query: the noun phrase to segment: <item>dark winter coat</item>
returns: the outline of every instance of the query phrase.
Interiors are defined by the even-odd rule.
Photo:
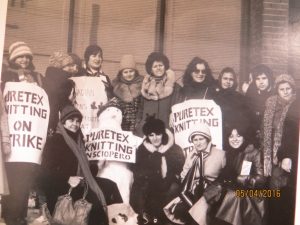
[[[159,81],[155,84],[155,78],[147,74],[144,79],[141,92],[142,92],[142,99],[141,106],[139,109],[137,121],[137,127],[136,132],[138,136],[142,137],[143,135],[142,128],[148,115],[155,115],[155,118],[162,120],[167,127],[169,127],[169,116],[171,112],[171,108],[173,100],[174,89],[175,81],[175,73],[171,70],[167,70],[165,79]],[[149,94],[150,92],[155,93],[154,95]],[[148,90],[146,87],[150,83]],[[147,81],[150,80],[150,82]]]
[[[68,104],[71,104],[69,97],[75,85],[75,84],[72,80],[68,79],[70,77],[69,74],[61,69],[54,67],[48,67],[45,74],[44,87],[45,90],[48,95],[50,108],[50,113],[48,130],[50,130],[55,131],[59,118],[59,112],[62,108]]]
[[[169,139],[167,144],[163,146],[164,151],[160,152],[152,150],[156,147],[145,141],[139,147],[136,154],[136,162],[133,169],[134,175],[134,181],[131,193],[131,198],[130,202],[134,210],[138,213],[146,212],[153,216],[158,216],[162,213],[162,209],[169,199],[171,184],[176,182],[182,169],[184,161],[183,153],[180,147],[174,144],[173,145],[174,140],[169,131]],[[162,177],[162,164],[165,159],[167,171],[166,177]]]
[[[70,176],[77,176],[78,165],[78,161],[72,150],[69,147],[60,133],[56,133],[47,140],[43,155],[42,164],[43,174],[40,180],[41,185],[46,195],[48,207],[51,213],[53,211],[58,196],[66,194],[68,192],[69,188],[68,180]],[[100,178],[96,178],[97,183],[100,185],[105,197],[107,204],[119,203],[122,202],[118,189],[115,183],[109,180]],[[103,209],[96,195],[93,191],[89,190],[86,200],[93,204],[90,216],[89,224],[97,225],[106,223],[102,221],[107,217],[103,214]],[[72,191],[72,196],[75,201],[82,197],[83,187],[79,186]],[[75,140],[76,140],[77,135],[66,130],[69,135]]]
[[[221,108],[222,114],[223,134],[223,138],[225,134],[227,129],[229,128],[236,122],[237,118],[239,118],[243,117],[248,119],[252,115],[249,107],[247,104],[245,96],[234,90],[230,89],[224,89],[218,88],[216,89],[217,93],[215,100],[215,101]],[[249,124],[245,124],[245,126],[249,126]],[[222,148],[226,150],[224,147]],[[253,135],[252,132],[251,135]]]

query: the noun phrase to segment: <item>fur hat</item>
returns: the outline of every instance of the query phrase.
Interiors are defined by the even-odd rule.
[[[89,45],[86,49],[84,53],[84,59],[86,64],[88,64],[89,58],[90,56],[95,54],[100,53],[100,54],[103,59],[103,52],[101,47],[97,45]]]
[[[145,124],[144,124],[142,129],[145,136],[147,136],[152,133],[159,134],[165,134],[166,130],[165,125],[163,121],[159,119],[156,119],[154,115],[146,117],[146,121]]]
[[[111,99],[105,104],[105,105],[101,107],[97,113],[98,118],[99,117],[101,113],[105,110],[110,107],[114,107],[119,109],[122,113],[123,116],[123,110],[120,104],[120,101],[115,97]]]
[[[126,69],[128,68],[132,69],[136,69],[136,63],[133,55],[123,55],[120,62],[120,70]]]
[[[18,41],[20,42],[16,42],[10,45],[9,50],[9,62],[13,62],[17,57],[25,55],[30,56],[32,60],[33,54],[31,50],[25,42]]]
[[[296,84],[294,78],[290,75],[286,74],[282,74],[278,76],[277,76],[275,80],[275,90],[277,90],[280,83],[282,83],[286,82],[290,84],[292,87],[294,91],[295,89]]]
[[[190,129],[190,134],[188,140],[191,144],[192,143],[192,139],[193,139],[195,135],[200,135],[205,137],[211,141],[211,135],[209,127],[205,124],[201,123],[196,125]]]
[[[77,117],[81,120],[82,120],[82,116],[83,117],[81,113],[78,109],[71,105],[68,105],[64,107],[61,112],[60,119],[61,123],[64,124],[66,120],[67,120],[73,117]]]
[[[49,66],[53,66],[53,67],[61,69],[66,66],[74,63],[73,58],[69,55],[65,53],[59,51],[55,51],[50,57],[49,62]]]

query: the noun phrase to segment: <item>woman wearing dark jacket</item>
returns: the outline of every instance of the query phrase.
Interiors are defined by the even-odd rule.
[[[193,99],[215,99],[216,95],[216,82],[212,75],[211,69],[206,61],[198,57],[194,57],[189,64],[188,64],[183,76],[183,87],[178,90],[175,95],[175,103],[180,103],[186,100]]]
[[[28,200],[30,190],[35,182],[36,175],[40,167],[39,164],[27,162],[5,162],[9,187],[11,195],[3,196],[3,214],[6,224],[11,225],[21,225],[26,223]],[[34,70],[33,59],[33,53],[26,43],[22,42],[15,42],[9,46],[9,54],[8,58],[9,66],[2,74],[2,78],[1,89],[4,90],[6,82],[19,82],[30,83],[42,87],[42,75],[38,73]]]
[[[50,115],[48,128],[49,134],[53,134],[55,132],[57,124],[59,120],[59,113],[65,105],[72,104],[72,94],[75,88],[75,83],[69,79],[72,74],[70,70],[75,64],[71,56],[65,53],[61,52],[54,52],[51,56],[49,62],[49,66],[46,70],[44,82],[44,89],[48,95],[50,108]]]
[[[256,137],[255,143],[254,143],[256,147],[259,147],[259,140],[261,137],[261,124],[263,120],[263,116],[265,108],[266,100],[274,94],[274,90],[273,83],[274,83],[273,72],[268,66],[261,64],[253,68],[250,74],[250,84],[246,84],[248,87],[245,94],[246,99],[246,103],[251,110],[251,116],[252,120],[251,124],[251,128],[254,132]]]
[[[133,208],[139,215],[144,217],[144,219],[155,221],[157,219],[165,225],[166,219],[163,213],[163,206],[175,196],[176,192],[176,182],[182,169],[184,161],[183,153],[180,147],[174,144],[174,139],[172,134],[169,130],[165,129],[165,126],[162,120],[156,119],[150,117],[142,128],[146,138],[143,143],[139,147],[136,154],[136,162],[133,169],[134,173],[134,181],[131,192],[131,198],[130,202]]]
[[[270,214],[269,219],[269,224],[293,224],[293,213],[292,209],[294,205],[295,190],[296,175],[297,155],[297,145],[299,138],[298,130],[299,114],[299,103],[296,94],[296,84],[294,78],[287,74],[281,74],[275,78],[275,87],[276,95],[269,97],[266,102],[266,107],[263,119],[263,128],[262,132],[263,136],[261,147],[262,145],[264,164],[264,175],[270,180],[269,184],[269,188],[273,188],[280,189],[282,196],[279,198],[269,198],[269,210]],[[291,179],[285,183],[281,182],[287,179]],[[289,201],[288,205],[285,203]]]
[[[143,78],[139,73],[136,68],[136,64],[133,55],[124,55],[121,60],[120,65],[120,69],[118,73],[116,78],[112,81],[113,89],[114,93],[119,100],[120,105],[123,111],[122,129],[128,131],[135,131],[136,128],[137,114],[141,106],[141,90]]]
[[[89,190],[86,200],[93,204],[89,219],[89,225],[108,224],[106,212],[106,204],[120,203],[122,200],[116,184],[106,179],[98,178],[99,182],[96,180],[90,170],[89,163],[85,153],[83,138],[80,129],[80,124],[82,119],[82,115],[75,107],[68,105],[62,109],[60,121],[58,125],[56,133],[47,141],[43,155],[42,167],[44,172],[41,183],[47,198],[47,203],[50,211],[52,214],[58,196],[66,194],[70,188],[69,184],[73,187],[77,186],[80,180],[83,179],[89,185]],[[72,197],[76,200],[82,197],[83,187],[78,187],[72,193]]]
[[[246,98],[236,90],[238,85],[236,72],[230,67],[225,67],[220,73],[218,79],[218,86],[216,89],[217,94],[215,100],[217,104],[221,107],[222,115],[223,131],[223,135],[225,138],[225,131],[231,124],[235,122],[237,117],[244,116],[247,118],[251,116],[251,112],[246,102]],[[223,145],[223,149],[227,150],[226,149]]]
[[[203,201],[204,201],[213,207],[215,212],[217,210],[216,217],[233,225],[238,225],[263,224],[265,212],[264,203],[262,199],[244,196],[238,196],[236,191],[263,188],[265,183],[265,179],[263,175],[263,165],[261,159],[261,153],[251,142],[251,136],[249,136],[246,118],[242,120],[237,119],[236,122],[226,129],[226,134],[224,139],[226,152],[226,165],[215,182],[208,186],[203,195],[203,198],[198,201],[192,208],[190,212],[197,223],[197,210]],[[220,206],[216,209],[217,204],[212,204],[219,201]],[[246,162],[249,167],[245,170]],[[222,196],[221,200],[218,199]]]
[[[168,128],[169,122],[169,116],[171,112],[172,97],[173,97],[175,81],[175,73],[170,69],[169,60],[164,54],[157,52],[152,52],[148,57],[145,64],[146,70],[148,74],[144,77],[141,90],[142,96],[142,101],[140,109],[138,113],[137,130],[137,135],[143,136],[142,128],[148,115],[155,115],[156,118],[162,120]]]

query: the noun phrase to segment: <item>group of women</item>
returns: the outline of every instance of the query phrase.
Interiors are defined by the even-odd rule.
[[[33,64],[33,53],[25,42],[16,42],[9,47],[8,67],[2,71],[1,91],[4,90],[6,82],[26,82],[35,84],[43,88],[49,96],[50,114],[47,140],[42,158],[41,168],[38,164],[23,162],[5,162],[6,175],[1,175],[3,182],[0,190],[3,195],[3,215],[7,224],[26,224],[26,215],[28,195],[33,184],[40,187],[52,214],[57,197],[68,192],[69,186],[81,188],[80,183],[85,182],[89,185],[90,189],[87,199],[93,203],[89,224],[109,224],[106,205],[123,202],[115,183],[107,179],[96,177],[98,168],[91,167],[84,152],[84,140],[80,127],[84,115],[76,108],[76,85],[71,77],[97,77],[101,79],[101,104],[105,105],[114,96],[123,112],[122,128],[144,138],[136,153],[136,163],[131,166],[134,176],[134,181],[131,189],[130,204],[137,213],[140,224],[231,224],[235,225],[258,224],[293,224],[295,201],[299,130],[299,102],[294,78],[287,74],[277,74],[275,80],[271,69],[265,65],[259,65],[252,69],[248,82],[243,85],[243,93],[238,92],[237,75],[233,68],[225,67],[215,81],[208,63],[199,57],[194,57],[187,66],[181,80],[176,80],[175,73],[171,70],[169,59],[161,52],[152,52],[145,61],[146,75],[142,77],[136,67],[136,63],[132,55],[122,56],[118,73],[113,81],[102,71],[103,51],[98,45],[91,45],[87,47],[82,61],[77,55],[60,52],[56,52],[51,55],[45,77],[35,71]],[[200,124],[190,129],[189,141],[195,148],[184,157],[182,149],[175,144],[169,116],[173,105],[184,102],[191,99],[212,99],[221,107],[223,124],[223,151],[212,146],[213,135],[205,124]],[[10,154],[6,113],[1,100],[1,149],[4,157]],[[236,197],[236,190],[269,190],[280,190],[281,197],[247,196],[243,198]],[[74,190],[73,198],[80,198],[79,194]],[[41,169],[42,179],[36,178]],[[36,180],[43,180],[38,186]]]

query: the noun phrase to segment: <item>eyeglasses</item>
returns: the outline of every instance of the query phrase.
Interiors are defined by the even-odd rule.
[[[206,72],[205,68],[204,70],[195,69],[193,72],[193,73],[198,74],[200,74],[200,72],[203,74],[207,73]]]

